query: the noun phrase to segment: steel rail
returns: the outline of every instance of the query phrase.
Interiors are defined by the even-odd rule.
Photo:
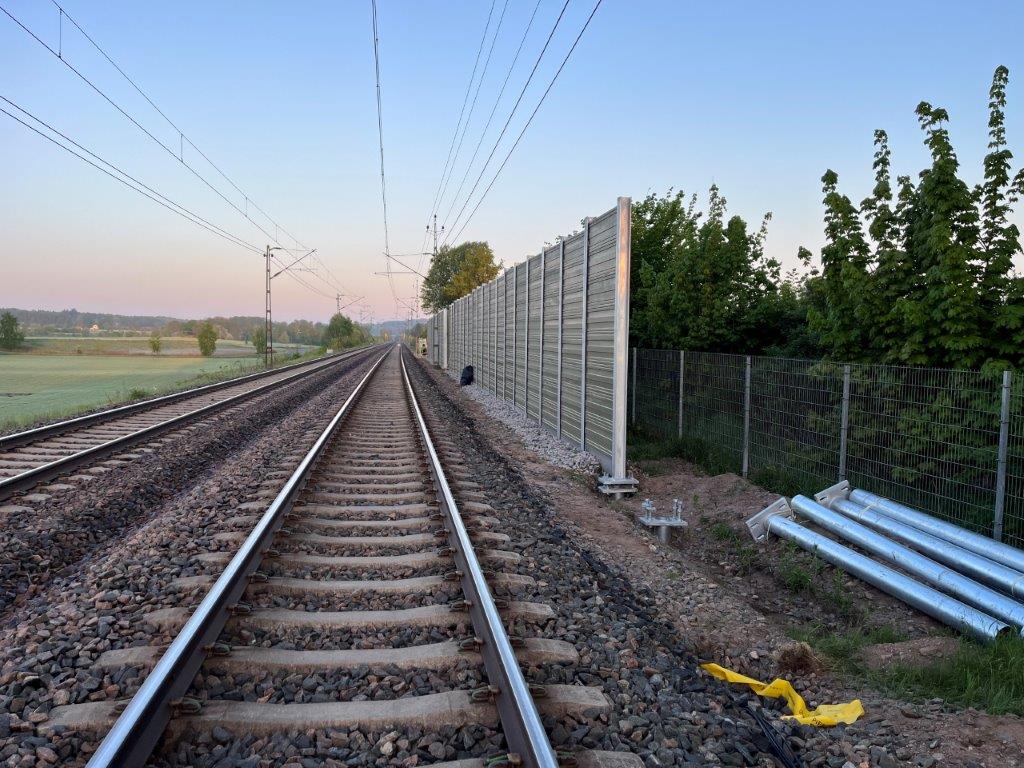
[[[123,768],[143,765],[149,758],[172,716],[175,702],[187,692],[213,644],[223,631],[232,610],[241,598],[269,545],[324,450],[380,365],[392,350],[388,349],[377,360],[357,385],[287,481],[204,598],[159,660],[105,737],[87,764],[87,768]]]
[[[322,363],[334,356],[291,364],[177,392],[49,424],[0,437],[0,450],[15,448],[32,442],[86,426],[102,423],[111,419],[144,411],[183,400],[290,370]],[[367,349],[373,345],[367,345],[345,353],[342,357],[349,357],[352,353]]]
[[[449,534],[449,539],[475,633],[482,643],[480,651],[490,685],[497,689],[495,700],[510,753],[518,756],[511,763],[528,768],[558,768],[557,756],[551,746],[536,707],[495,603],[435,449],[406,369],[404,353],[400,352],[401,368],[407,392],[424,447],[429,457],[428,465],[439,493],[444,522]]]
[[[119,452],[132,445],[155,437],[189,422],[219,411],[260,394],[282,386],[299,378],[345,361],[367,350],[362,349],[337,357],[330,362],[311,370],[300,370],[282,378],[186,413],[60,458],[13,476],[0,480],[0,500],[28,490],[38,484],[65,474],[105,456]]]

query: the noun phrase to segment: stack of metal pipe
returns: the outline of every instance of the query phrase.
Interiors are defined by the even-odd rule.
[[[834,565],[940,621],[985,642],[1009,633],[1024,634],[1024,591],[1024,551],[964,529],[878,495],[850,487],[845,480],[816,494],[813,499],[802,495],[780,499],[746,522],[755,540],[764,541],[770,534],[791,541]],[[867,554],[856,551],[849,546],[796,522],[798,516]]]

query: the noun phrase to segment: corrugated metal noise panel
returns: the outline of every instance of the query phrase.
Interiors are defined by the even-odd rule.
[[[566,236],[453,303],[446,311],[435,316],[428,325],[428,356],[433,364],[446,365],[450,374],[457,377],[466,365],[474,365],[477,384],[514,405],[551,432],[596,454],[610,474],[621,476],[625,469],[610,467],[615,447],[625,445],[625,434],[614,435],[614,413],[626,403],[615,403],[616,382],[620,387],[627,370],[618,371],[615,360],[623,358],[628,339],[616,337],[627,324],[617,322],[617,312],[628,311],[628,300],[616,304],[616,294],[628,296],[629,244],[629,198],[620,198],[618,207],[584,222],[582,230]]]

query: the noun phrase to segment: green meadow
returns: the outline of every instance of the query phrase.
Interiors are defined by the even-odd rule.
[[[142,355],[102,356],[84,353],[67,355],[53,354],[0,354],[0,430],[5,431],[39,421],[64,418],[84,411],[213,381],[249,372],[257,362],[253,356],[246,359],[148,356]]]

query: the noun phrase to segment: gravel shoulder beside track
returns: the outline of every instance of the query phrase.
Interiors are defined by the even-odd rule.
[[[145,673],[139,668],[125,668],[110,674],[94,666],[103,651],[169,641],[171,637],[146,618],[149,612],[182,604],[183,596],[168,586],[172,580],[202,572],[192,555],[218,549],[212,538],[223,529],[224,519],[267,504],[373,360],[372,355],[343,374],[327,374],[282,393],[271,393],[217,417],[225,431],[205,427],[167,439],[157,455],[118,470],[115,482],[96,483],[66,498],[65,520],[104,503],[117,513],[99,542],[80,560],[22,599],[0,633],[0,765],[82,765],[95,746],[95,741],[47,727],[48,711],[61,704],[122,699],[135,693]],[[191,464],[190,456],[203,459]]]
[[[696,658],[676,628],[659,616],[655,594],[644,585],[632,583],[625,571],[605,558],[561,519],[550,498],[526,472],[559,472],[548,465],[525,466],[507,455],[512,438],[506,426],[469,417],[466,398],[459,393],[454,383],[418,360],[410,372],[427,398],[430,424],[475,458],[474,474],[518,551],[525,557],[520,568],[538,580],[536,594],[530,598],[552,606],[558,617],[544,628],[544,636],[571,641],[581,653],[580,663],[563,671],[532,669],[527,672],[532,683],[565,682],[556,676],[565,674],[578,684],[600,686],[613,705],[612,713],[588,722],[545,721],[555,748],[599,749],[636,752],[650,768],[672,765],[777,765],[766,740],[746,708],[752,697],[730,689],[697,671]]]
[[[829,729],[794,726],[778,718],[785,710],[773,700],[758,702],[808,766],[839,768],[948,765],[969,768],[1024,765],[1024,721],[1014,716],[991,716],[971,710],[950,712],[940,701],[915,704],[889,699],[869,690],[859,690],[819,669],[794,671],[778,660],[779,650],[793,645],[783,629],[793,621],[786,613],[798,609],[800,623],[816,618],[828,623],[832,615],[823,605],[773,605],[760,584],[744,588],[731,563],[717,558],[718,551],[695,539],[694,547],[708,550],[705,557],[686,548],[666,547],[634,520],[641,498],[618,503],[596,493],[594,477],[552,466],[550,453],[516,432],[480,403],[479,393],[465,394],[451,378],[420,361],[420,368],[459,410],[466,429],[492,454],[491,446],[500,446],[500,461],[507,464],[507,479],[502,483],[544,511],[537,530],[549,535],[564,536],[568,546],[594,564],[594,572],[619,585],[627,605],[636,610],[635,631],[656,626],[660,642],[673,651],[673,662],[682,676],[659,689],[654,709],[659,715],[676,700],[690,705],[708,724],[688,726],[696,737],[715,732],[716,719],[743,720],[729,703],[755,703],[742,686],[728,688],[696,670],[698,662],[715,661],[767,682],[777,676],[789,678],[812,706],[860,697],[867,713],[857,724]],[[723,493],[741,485],[738,497],[725,496],[743,507],[745,517],[776,497],[734,476],[705,477],[691,468],[674,466],[663,469],[681,478],[669,491],[689,504],[694,494]],[[882,611],[900,617],[917,635],[927,632],[927,620],[860,584],[850,584],[851,594]],[[743,765],[730,754],[714,751],[720,742],[710,738],[711,749],[698,753],[697,762]],[[653,752],[659,763],[668,753]]]

